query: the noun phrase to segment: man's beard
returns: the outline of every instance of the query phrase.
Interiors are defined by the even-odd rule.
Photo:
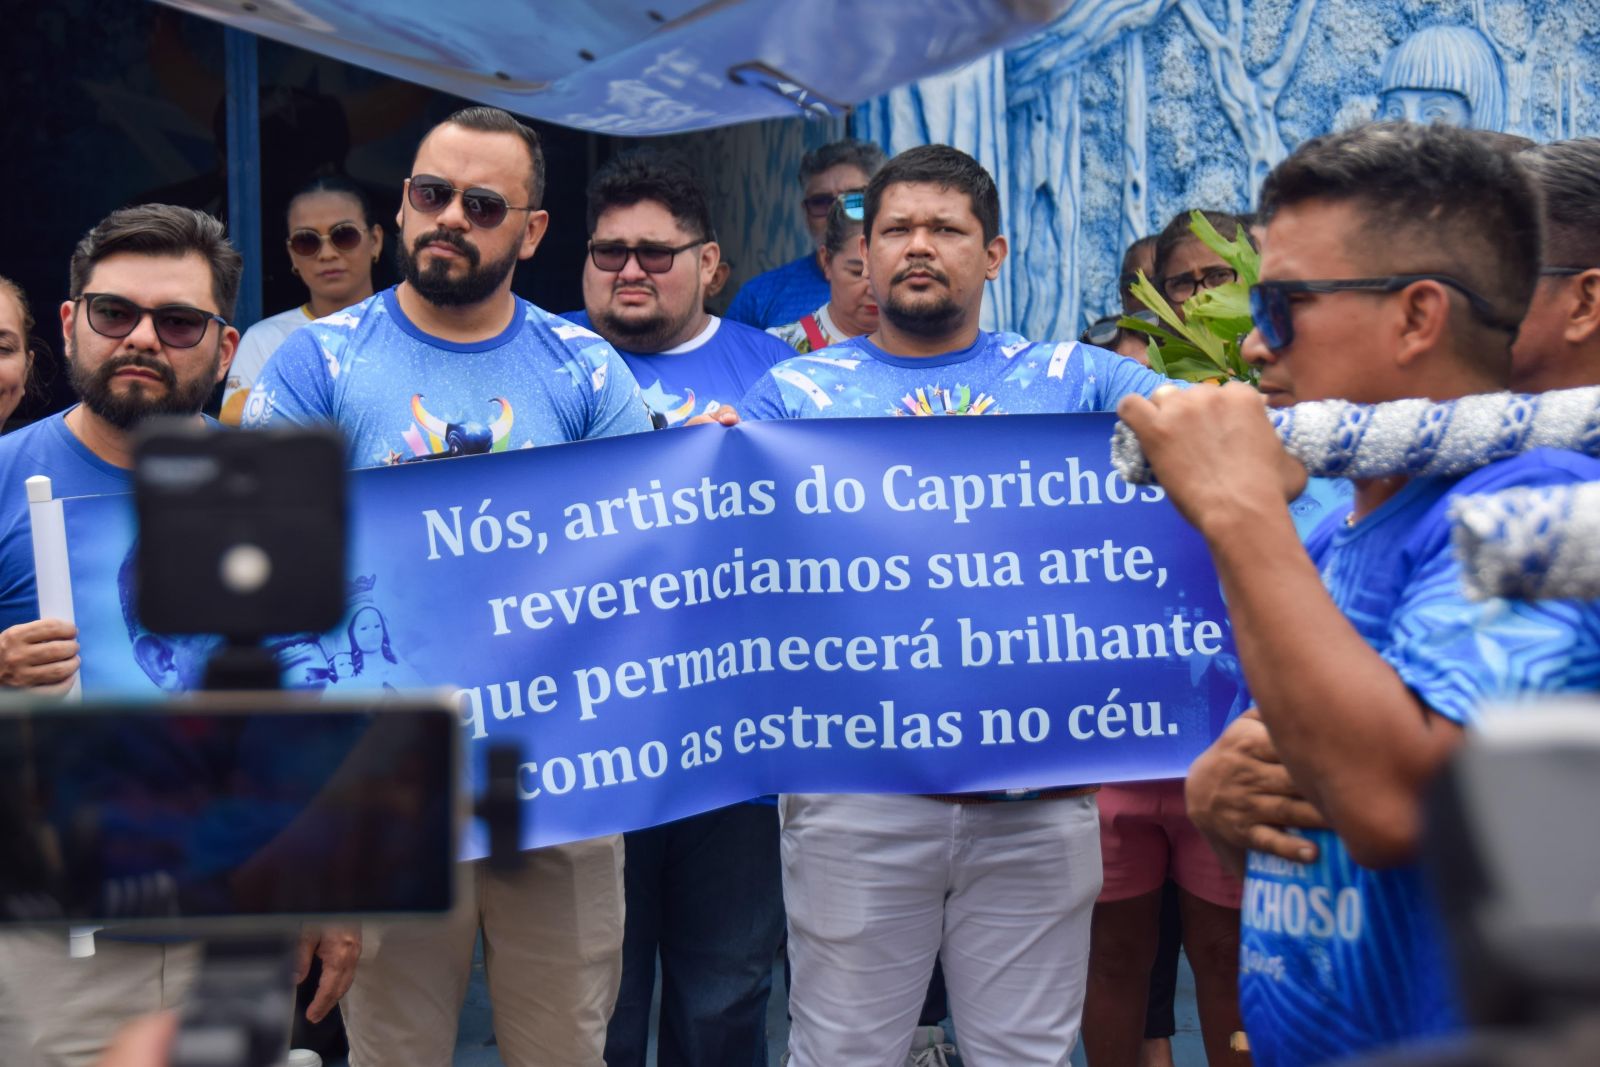
[[[216,346],[208,367],[189,382],[181,383],[169,364],[139,353],[114,357],[92,371],[82,366],[79,357],[75,337],[68,348],[68,379],[85,407],[101,419],[120,430],[127,430],[145,418],[164,415],[189,416],[199,413],[211,396],[220,362],[220,341]],[[112,380],[117,371],[130,366],[147,370],[159,376],[166,390],[154,396],[143,383],[129,383],[121,392],[113,391]]]
[[[625,316],[612,309],[609,305],[601,309],[593,319],[596,330],[617,347],[627,351],[648,354],[660,352],[688,339],[679,337],[701,303],[702,295],[697,291],[685,314],[674,321],[663,309],[644,316]]]
[[[481,256],[478,250],[456,232],[442,229],[421,235],[408,249],[403,238],[395,242],[395,260],[402,278],[431,304],[447,307],[469,306],[488,300],[516,266],[518,249],[514,245],[504,258],[480,267]],[[450,277],[450,262],[435,260],[425,271],[418,266],[419,250],[429,243],[446,243],[458,251],[467,259],[467,271],[458,278]]]
[[[948,292],[948,276],[926,265],[914,265],[892,277],[885,300],[880,304],[880,315],[902,332],[925,338],[937,338],[948,334],[964,318],[965,312]],[[947,287],[942,297],[933,298],[931,293],[919,294],[926,298],[916,303],[905,303],[898,298],[895,286],[905,280],[911,270],[925,271],[936,281]]]

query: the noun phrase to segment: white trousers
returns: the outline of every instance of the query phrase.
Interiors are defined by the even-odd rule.
[[[965,805],[911,795],[787,795],[780,798],[784,892],[789,924],[791,1067],[904,1067],[936,955],[941,957],[963,1062],[970,1067],[1065,1067],[1077,1038],[1084,999],[1093,904],[1102,884],[1098,822],[1094,796]]]
[[[98,936],[94,956],[70,959],[66,929],[32,932],[8,932],[0,936],[0,1062],[7,1067],[86,1067],[97,1062],[121,1026],[146,1013],[179,1006],[197,977],[201,952],[198,942],[165,943],[131,942]]]

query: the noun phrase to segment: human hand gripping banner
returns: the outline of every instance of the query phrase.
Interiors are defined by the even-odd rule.
[[[702,427],[353,473],[350,615],[335,632],[278,642],[288,683],[325,688],[330,698],[358,689],[446,686],[457,693],[474,779],[491,742],[521,745],[526,848],[652,825],[776,792],[943,792],[1021,789],[1180,776],[1244,700],[1227,618],[1206,548],[1155,486],[1133,487],[1110,470],[1108,414],[989,419],[845,420]],[[131,496],[63,501],[85,694],[194,686],[214,641],[152,636],[128,621]],[[465,858],[484,855],[485,841],[470,833]]]

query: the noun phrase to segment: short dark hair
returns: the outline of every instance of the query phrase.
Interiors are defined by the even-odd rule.
[[[1156,237],[1151,280],[1159,286],[1171,256],[1181,245],[1190,240],[1200,241],[1191,229],[1192,211],[1188,208],[1175,215]],[[1200,209],[1200,213],[1226,240],[1233,241],[1241,228],[1253,248],[1255,243],[1249,232],[1250,222],[1248,217],[1225,212]]]
[[[610,208],[630,206],[645,201],[657,202],[667,209],[680,226],[698,239],[712,241],[715,235],[706,194],[698,174],[684,159],[674,154],[657,150],[643,149],[614,156],[599,168],[588,183],[586,221],[589,234],[593,234],[601,215]]]
[[[1517,160],[1528,170],[1541,194],[1544,228],[1543,265],[1554,267],[1600,267],[1600,138],[1587,137],[1553,142],[1529,148],[1518,155]]]
[[[805,153],[801,160],[798,175],[799,182],[803,187],[814,176],[839,165],[852,165],[863,171],[869,179],[881,169],[885,162],[885,152],[874,143],[848,138],[826,144]]]
[[[430,129],[424,137],[423,142],[442,126],[451,125],[480,132],[495,133],[509,133],[521,139],[528,150],[530,161],[530,173],[527,184],[528,207],[539,209],[546,186],[545,162],[540,139],[536,131],[503,109],[487,106],[472,106],[458,110]]]
[[[844,250],[846,242],[852,237],[860,234],[863,229],[863,220],[851,218],[846,214],[842,197],[830,207],[824,230],[822,245],[831,255],[838,255]]]
[[[937,185],[943,189],[955,189],[968,194],[973,212],[980,222],[985,244],[999,235],[1000,211],[998,190],[992,177],[983,166],[967,153],[947,145],[935,144],[913,147],[893,157],[873,176],[866,189],[864,211],[864,231],[869,241],[874,221],[884,193],[889,186],[902,183],[924,183]]]
[[[1130,313],[1144,306],[1133,293],[1131,286],[1136,281],[1140,258],[1149,250],[1151,257],[1150,275],[1155,275],[1154,258],[1154,247],[1157,241],[1157,235],[1146,235],[1135,240],[1128,245],[1124,252],[1119,265],[1118,287],[1120,300],[1125,313]]]
[[[374,222],[372,207],[366,191],[358,184],[347,176],[337,173],[325,173],[312,178],[296,190],[285,205],[286,212],[299,199],[304,196],[323,193],[347,196],[355,200],[360,208],[363,224],[370,228]]]
[[[228,240],[223,223],[207,213],[189,208],[163,204],[146,204],[115,210],[88,231],[75,247],[70,263],[69,296],[73,301],[81,297],[95,265],[114,254],[127,253],[154,256],[182,256],[198,252],[208,263],[212,278],[212,296],[220,315],[232,321],[242,273],[242,257]]]
[[[1504,322],[1516,323],[1526,314],[1539,274],[1542,232],[1538,195],[1526,171],[1508,154],[1493,147],[1476,131],[1436,125],[1385,121],[1307,140],[1267,176],[1261,192],[1260,215],[1266,221],[1285,208],[1316,199],[1354,204],[1365,218],[1362,227],[1348,238],[1362,261],[1373,261],[1373,273],[1411,273],[1437,271],[1452,274],[1485,298]],[[1484,345],[1488,369],[1502,380],[1509,367],[1509,336],[1503,349]]]

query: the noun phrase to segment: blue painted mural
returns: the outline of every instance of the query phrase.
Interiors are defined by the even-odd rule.
[[[848,120],[770,120],[663,138],[697,163],[711,193],[717,231],[734,270],[724,301],[749,277],[800,256],[808,247],[794,174],[803,151],[846,133],[876,141],[892,152],[937,140],[970,151],[997,176],[1012,254],[987,296],[984,324],[1040,338],[1071,337],[1113,304],[1120,250],[1189,207],[1246,210],[1269,168],[1306,138],[1380,116],[1464,123],[1544,140],[1600,132],[1600,0],[1067,0],[1064,14],[1030,39],[857,105]],[[837,65],[873,40],[874,24],[854,22],[858,34],[827,54]],[[964,18],[980,4],[934,4],[941,17]],[[604,128],[639,135],[656,131],[622,121]],[[941,38],[944,55],[972,54],[972,49]],[[210,0],[166,0],[181,7],[221,8]],[[815,24],[831,26],[825,5]],[[769,11],[770,26],[790,25]]]
[[[1045,31],[1019,45],[863,104],[852,117],[852,132],[895,151],[930,141],[945,141],[972,153],[997,175],[1012,255],[985,303],[985,326],[1015,329],[1033,338],[1070,337],[1115,302],[1115,277],[1122,248],[1189,207],[1247,210],[1266,171],[1306,138],[1378,117],[1401,117],[1498,129],[1542,140],[1600,133],[1600,0],[1080,0]],[[798,219],[763,234],[747,232],[733,240],[754,246],[772,239],[790,248]],[[769,189],[793,179],[773,174]]]

